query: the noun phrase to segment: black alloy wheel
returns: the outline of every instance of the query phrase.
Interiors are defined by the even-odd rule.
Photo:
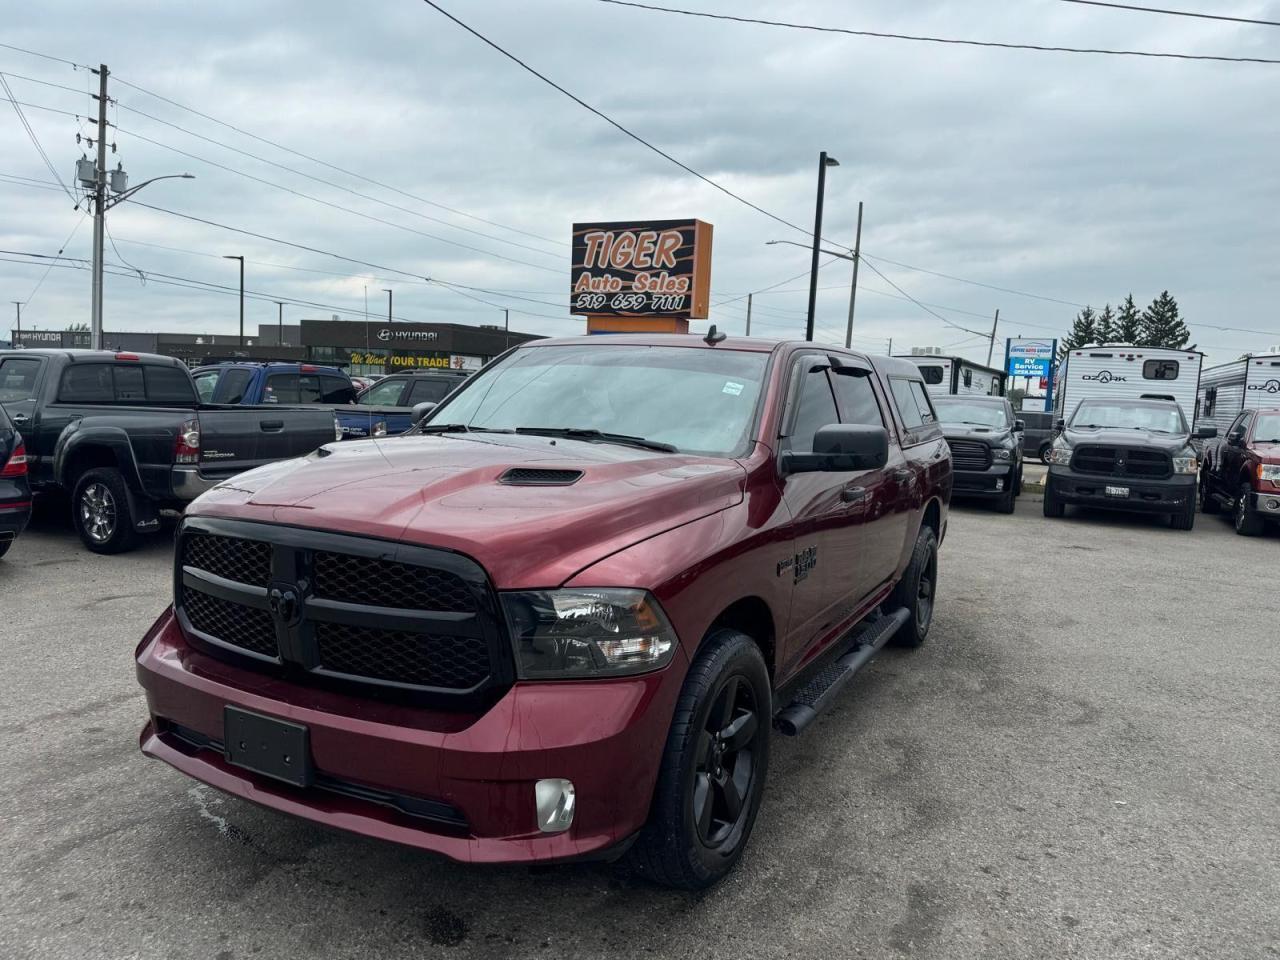
[[[735,835],[740,832],[747,809],[746,798],[750,796],[756,775],[758,751],[756,747],[762,731],[762,723],[751,685],[739,675],[729,675],[718,691],[698,740],[691,795],[694,821],[700,841],[709,848],[717,848],[734,841]]]
[[[917,594],[915,606],[915,617],[918,634],[927,634],[933,615],[937,574],[937,554],[936,547],[931,547],[928,552],[927,559],[920,573],[917,584]]]
[[[1220,512],[1220,506],[1212,493],[1208,474],[1205,472],[1201,477],[1199,486],[1201,511],[1205,514],[1216,514]]]

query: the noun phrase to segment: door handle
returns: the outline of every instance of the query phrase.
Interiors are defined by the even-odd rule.
[[[24,426],[30,422],[30,418],[25,415],[18,413],[20,414],[14,414],[11,419],[14,424],[18,426]]]
[[[866,497],[867,492],[866,488],[852,485],[846,485],[841,490],[840,498],[843,502],[850,503],[860,501]]]
[[[260,421],[260,427],[263,432],[277,432],[283,430],[284,424],[283,420],[271,420],[269,421]]]

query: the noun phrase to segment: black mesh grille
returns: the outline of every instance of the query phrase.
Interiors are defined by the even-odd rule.
[[[278,651],[275,629],[271,615],[267,611],[225,601],[188,587],[183,590],[183,609],[194,628],[225,643],[267,656],[276,656]]]
[[[1164,478],[1172,475],[1172,466],[1169,456],[1161,451],[1122,448],[1096,445],[1081,445],[1073,456],[1072,466],[1077,472],[1101,475],[1146,478]]]
[[[977,440],[947,440],[951,451],[954,468],[962,470],[986,469],[992,465],[991,451],[988,445]]]
[[[562,485],[571,485],[581,478],[583,471],[573,470],[521,468],[511,468],[500,477],[500,482],[512,485],[532,485],[539,486]]]
[[[271,546],[265,542],[200,533],[194,533],[187,536],[185,541],[183,563],[226,579],[257,586],[267,586],[271,576]]]
[[[465,582],[454,574],[433,568],[412,566],[392,561],[327,552],[316,552],[314,556],[314,592],[317,597],[365,605],[429,611],[458,612],[473,612],[476,608],[475,598]]]
[[[488,677],[490,666],[486,642],[480,637],[442,636],[366,628],[326,622],[316,622],[315,628],[321,668],[331,671],[417,685],[463,690],[476,686]]]

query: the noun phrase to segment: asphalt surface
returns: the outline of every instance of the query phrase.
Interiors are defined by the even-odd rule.
[[[1045,521],[1035,497],[1025,497],[1013,517],[957,506],[942,554],[939,608],[931,641],[917,652],[888,651],[845,689],[839,704],[798,740],[776,738],[765,803],[746,857],[727,882],[700,896],[652,888],[614,866],[479,870],[309,825],[216,793],[137,753],[145,707],[133,676],[131,650],[166,602],[170,575],[167,537],[118,559],[90,556],[56,517],[45,515],[0,564],[0,729],[0,958],[202,958],[593,957],[1244,958],[1280,957],[1280,646],[1280,593],[1266,573],[1280,557],[1280,536],[1241,539],[1221,519],[1201,517],[1192,533],[1174,532],[1158,521],[1071,513],[1066,521]]]

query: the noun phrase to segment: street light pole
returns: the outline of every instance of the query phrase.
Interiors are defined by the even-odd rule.
[[[819,265],[819,256],[822,228],[826,170],[828,166],[839,166],[838,160],[824,152],[820,152],[814,229],[812,251],[811,269],[805,341],[812,341],[814,336],[817,284]]]
[[[509,349],[510,344],[509,329],[509,309],[504,309],[504,349]]]
[[[393,318],[392,314],[393,308],[393,291],[390,289],[383,289],[388,295],[388,325],[390,326],[393,322]]]
[[[239,344],[240,348],[244,349],[244,257],[241,255],[224,255],[223,259],[231,259],[239,261]]]
[[[18,301],[10,301],[15,304],[17,314],[16,321],[16,329],[15,340],[13,346],[18,346],[17,341],[21,339],[21,309],[22,301]]]
[[[858,212],[855,245],[853,256],[853,269],[845,345],[847,349],[851,347],[852,333],[855,309],[860,257],[860,246],[863,216],[863,201],[858,203]]]
[[[107,85],[109,73],[106,64],[100,64],[99,70],[100,92],[98,96],[97,153],[93,193],[94,215],[91,303],[91,326],[90,349],[102,350],[103,324],[103,239],[105,224],[105,208],[107,121]]]
[[[278,311],[278,347],[284,347],[283,320],[283,302],[277,301]]]

